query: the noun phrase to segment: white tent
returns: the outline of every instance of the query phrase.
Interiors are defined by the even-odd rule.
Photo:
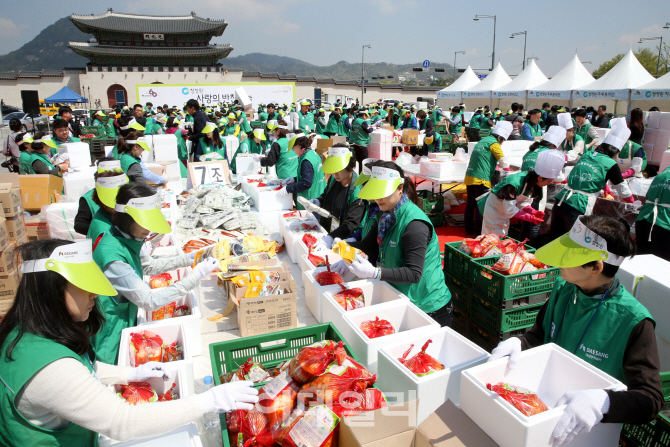
[[[670,100],[670,73],[643,85],[637,87],[632,90],[631,97],[632,100]]]
[[[450,85],[443,89],[437,92],[437,98],[457,98],[460,100],[462,91],[478,84],[481,82],[470,66],[468,66],[464,73],[455,81]]]
[[[582,98],[612,100],[628,100],[630,90],[650,82],[654,80],[653,76],[642,66],[632,51],[631,49],[615,66],[599,79],[580,88],[575,89],[573,93],[573,99]]]
[[[582,64],[576,54],[567,65],[548,81],[533,88],[528,90],[528,98],[570,99],[572,90],[580,88],[594,81],[595,79]]]
[[[548,81],[548,79],[537,65],[534,59],[531,59],[527,67],[511,82],[493,91],[493,96],[501,99],[504,98],[526,98],[526,91],[535,88],[535,87]]]
[[[513,81],[507,74],[500,63],[494,69],[482,82],[462,91],[463,98],[491,98],[491,92]]]

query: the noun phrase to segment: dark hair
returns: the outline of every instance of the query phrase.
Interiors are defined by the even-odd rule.
[[[529,151],[531,152],[536,150],[541,147],[551,148],[552,143],[548,141],[544,140],[540,140],[532,143],[529,147]]]
[[[117,152],[119,156],[123,153],[128,153],[130,154],[132,147],[126,144],[126,140],[136,140],[144,136],[142,132],[133,129],[124,136],[119,137],[117,141]]]
[[[40,150],[44,148],[44,143],[40,142],[34,142],[30,144],[30,149],[33,151]],[[47,133],[42,131],[41,131],[34,133],[34,140],[38,140],[42,138],[47,135]]]
[[[407,194],[409,200],[418,206],[419,201],[415,186],[411,179],[407,176],[404,175],[404,172],[400,166],[393,162],[381,160],[377,162],[372,166],[377,166],[398,171],[403,178],[403,190],[405,194]]]
[[[351,149],[351,155],[350,160],[348,164],[344,169],[350,172],[352,172],[354,169],[356,165],[356,156],[355,152]],[[349,148],[349,145],[346,143],[337,143],[332,146],[333,147],[342,147]]]
[[[518,111],[519,109],[519,104],[515,102],[513,104],[512,102],[511,108],[513,112],[514,113]]]
[[[550,111],[553,115],[554,114],[560,109],[560,106],[556,105],[552,105]]]
[[[634,129],[638,131],[638,133],[642,133],[644,129],[644,122],[643,113],[640,108],[635,108],[631,110],[630,116],[630,120],[628,126],[631,131]]]
[[[608,110],[607,109],[606,105],[600,105],[598,108],[603,110],[604,111]]]
[[[138,107],[143,109],[143,106],[140,104],[135,104],[133,107],[133,112],[137,107],[138,109]]]
[[[532,116],[536,114],[541,114],[541,110],[537,109],[531,109],[528,113],[529,118],[531,116]]]
[[[607,241],[607,250],[615,255],[627,257],[635,255],[636,249],[635,241],[630,237],[630,225],[622,218],[617,218],[593,215],[587,216],[580,216],[582,223],[592,231]],[[603,262],[603,269],[602,274],[609,278],[614,278],[620,267]],[[593,261],[581,266],[584,268],[589,268],[594,266],[597,261]]]
[[[178,124],[175,124],[174,122],[176,118],[177,117],[172,116],[170,117],[169,117],[166,123],[166,128],[178,127]]]
[[[210,140],[207,136],[207,134],[203,134],[203,141],[208,145],[213,142],[217,147],[221,148],[223,147],[223,143],[220,137],[218,128],[216,125],[212,133],[212,139]]]
[[[595,150],[595,152],[598,152],[603,154],[611,158],[615,157],[620,151],[621,150],[607,143],[601,143]]]
[[[23,133],[18,133],[15,137],[15,142],[19,143],[18,142],[23,140],[24,136],[29,134],[29,132],[21,132]],[[25,144],[27,143],[23,143],[19,145],[18,146],[19,150],[22,152],[28,149],[28,146]]]
[[[10,130],[14,132],[20,132],[22,129],[22,125],[20,120],[16,118],[11,118],[9,124]]]
[[[311,147],[311,139],[305,136],[304,136],[297,138],[294,144],[300,146],[301,148],[305,148],[310,149]]]
[[[536,200],[540,200],[543,196],[542,192],[542,188],[537,185],[539,179],[539,175],[533,170],[527,172],[526,183],[532,189],[531,194],[528,194],[528,197],[531,197]],[[496,195],[500,200],[505,200],[507,201],[516,199],[517,195],[517,191],[515,185],[508,184],[500,188]]]
[[[63,116],[63,114],[67,112],[72,113],[72,111],[71,107],[67,106],[60,106],[58,110],[58,116]]]
[[[424,120],[425,119],[427,115],[425,111],[423,110],[419,110],[416,115],[417,119],[422,120]]]
[[[118,126],[117,130],[119,134],[120,132],[120,136],[124,137],[129,133],[135,129],[121,129],[121,127],[126,127],[128,124],[134,117],[130,115],[122,115],[121,117],[117,119],[117,123],[116,123]]]
[[[547,107],[550,107],[550,104],[548,102],[544,102],[542,105],[542,107],[543,109]]]
[[[89,339],[98,332],[106,320],[96,304],[85,322],[74,322],[67,308],[65,298],[65,292],[68,282],[64,277],[52,271],[22,274],[14,303],[0,324],[0,347],[7,342],[7,338],[14,329],[19,330],[15,338],[7,344],[5,355],[8,360],[12,360],[12,353],[17,344],[25,333],[30,333],[55,341],[82,356],[89,348]],[[57,239],[48,239],[29,242],[16,248],[20,258],[24,261],[48,258],[57,247],[74,243],[72,241]]]
[[[648,110],[651,112],[655,111],[659,111],[661,110],[657,107],[656,106],[652,107]]]
[[[52,128],[55,130],[61,128],[65,128],[69,127],[67,121],[63,119],[57,118],[59,119],[55,119],[52,124]]]
[[[286,136],[291,132],[287,129],[274,129],[279,132],[278,133],[277,139],[284,138],[288,137]],[[278,125],[287,126],[287,123],[283,120],[279,120],[277,121]]]
[[[581,117],[586,118],[587,113],[585,109],[582,108],[577,110],[573,113],[573,117]]]
[[[186,107],[189,108],[193,108],[197,111],[200,110],[200,105],[196,99],[189,99],[186,104]]]
[[[126,205],[131,199],[151,196],[156,194],[155,190],[145,184],[141,183],[130,182],[130,183],[121,186],[118,191],[116,199],[117,204]],[[118,227],[123,232],[127,234],[131,234],[130,230],[131,226],[135,221],[129,214],[120,212],[114,214],[113,221],[114,225]]]

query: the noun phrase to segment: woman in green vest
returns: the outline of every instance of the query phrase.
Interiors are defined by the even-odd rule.
[[[441,135],[432,128],[425,133],[424,144],[422,148],[423,152],[423,156],[427,157],[429,153],[441,152],[442,148],[442,142]]]
[[[451,117],[446,119],[449,124],[449,131],[451,134],[456,136],[461,134],[461,130],[463,126],[463,112],[459,106],[454,106],[451,110]]]
[[[163,381],[170,383],[171,370],[156,362],[149,362],[134,368],[106,364],[95,358],[90,348],[90,339],[105,322],[95,298],[100,294],[112,294],[116,291],[91,258],[91,240],[73,241],[51,239],[30,242],[17,248],[22,260],[22,275],[13,305],[0,325],[0,446],[50,446],[91,447],[97,445],[99,434],[121,441],[161,435],[201,418],[205,413],[223,413],[236,409],[251,409],[258,397],[250,382],[221,385],[201,395],[180,398],[170,402],[151,402],[140,405],[130,405],[108,386],[148,381],[155,387]]]
[[[160,210],[160,198],[151,187],[140,183],[130,183],[120,187],[116,197],[115,213],[113,217],[113,227],[103,235],[94,252],[94,259],[119,294],[98,297],[105,314],[106,323],[93,339],[93,347],[97,359],[109,363],[115,363],[117,359],[122,329],[136,325],[138,308],[148,311],[154,311],[182,297],[199,284],[200,280],[212,272],[219,262],[213,258],[209,258],[196,266],[193,272],[167,288],[151,289],[142,279],[144,275],[153,275],[176,269],[191,266],[196,252],[190,254],[158,259],[139,254],[150,232],[162,234],[170,233],[171,229]]]
[[[133,131],[128,133],[125,138],[119,138],[117,145],[120,156],[121,168],[128,177],[131,182],[141,183],[146,184],[146,180],[141,165],[141,155],[145,150],[150,151],[148,144],[146,139],[140,131]]]
[[[641,145],[629,140],[623,147],[617,158],[617,162],[622,172],[622,177],[625,179],[633,176],[642,178],[642,171],[646,170],[647,162],[646,153]]]
[[[238,119],[237,123],[240,127],[241,132],[248,133],[252,131],[245,112],[243,111],[238,111],[237,113],[236,111],[237,119]],[[237,136],[241,137],[241,133]]]
[[[573,120],[569,113],[560,113],[557,118],[560,126],[566,129],[566,136],[564,142],[557,148],[564,153],[568,164],[573,165],[584,152],[585,148],[584,140],[578,135],[576,133]]]
[[[120,187],[128,183],[128,179],[121,169],[119,161],[113,160],[111,161],[100,161],[98,164],[98,169],[96,177],[96,185],[92,195],[92,199],[99,207],[98,211],[94,214],[88,230],[87,237],[94,241],[94,250],[102,235],[113,226],[113,217],[115,213],[116,196]]]
[[[106,116],[102,110],[98,110],[93,116],[92,126],[100,127],[104,127],[101,120]]]
[[[638,218],[635,224],[635,228],[637,245],[637,254],[651,254],[670,261],[670,252],[668,249],[670,242],[670,167],[667,168],[656,176],[650,186],[646,196],[646,201],[640,210]]]
[[[312,202],[329,212],[332,217],[328,218],[320,216],[320,223],[329,233],[318,241],[314,247],[314,251],[331,250],[334,238],[345,239],[351,236],[361,224],[366,210],[366,204],[358,196],[361,186],[355,186],[358,176],[354,169],[356,165],[356,156],[349,148],[346,143],[340,143],[328,149],[328,157],[320,169],[326,174],[331,174],[330,178],[324,191],[319,198]]]
[[[252,132],[247,132],[247,138],[241,141],[239,146],[233,156],[233,158],[230,164],[233,173],[236,173],[236,159],[239,154],[263,154],[263,147],[261,142],[266,141],[265,135],[262,129],[257,129]]]
[[[323,134],[330,138],[330,137],[338,135],[340,131],[340,123],[342,119],[341,114],[341,110],[339,107],[334,109],[336,110],[330,114],[326,127]]]
[[[55,165],[51,158],[52,148],[57,147],[53,140],[44,132],[36,132],[33,140],[30,144],[29,156],[30,157],[26,166],[27,170],[26,174],[47,174],[62,177],[62,173],[68,170],[69,163],[65,161]]]
[[[185,138],[188,138],[188,131],[180,129],[181,121],[175,117],[170,117],[166,124],[166,134],[174,134],[177,140],[178,158],[180,161],[180,173],[182,178],[187,178],[187,170],[186,166],[188,161],[188,149]]]
[[[542,138],[542,139],[531,144],[527,153],[523,155],[522,162],[521,171],[530,171],[534,170],[539,154],[547,150],[556,149],[561,146],[566,136],[567,131],[563,128],[559,126],[552,126],[546,134]]]
[[[659,358],[654,330],[655,322],[649,311],[620,284],[616,274],[624,259],[635,254],[635,243],[630,236],[630,228],[624,220],[600,216],[580,216],[570,231],[537,251],[535,255],[538,261],[560,269],[562,275],[555,280],[550,298],[539,312],[531,330],[520,337],[514,337],[502,342],[493,350],[489,362],[509,355],[508,368],[534,368],[519,355],[521,351],[549,343],[554,343],[595,367],[623,382],[627,387],[626,391],[592,389],[569,391],[557,400],[554,408],[567,405],[553,432],[553,439],[541,440],[543,444],[561,445],[569,442],[581,433],[590,431],[598,422],[642,424],[654,420],[662,408],[664,400],[659,374]]]
[[[15,135],[15,140],[20,152],[20,155],[18,160],[19,164],[19,174],[28,174],[31,170],[31,153],[30,148],[31,144],[34,140],[34,136],[30,133],[26,132]]]
[[[315,126],[315,131],[317,135],[324,136],[327,125],[326,119],[325,116],[325,109],[321,108],[318,110],[318,114],[315,120],[316,121]]]
[[[119,153],[126,151],[118,148],[120,146],[125,147],[125,143],[124,140],[130,132],[137,131],[140,135],[137,136],[142,137],[142,132],[146,129],[141,124],[137,122],[135,118],[131,116],[123,116],[116,121],[119,126],[119,133],[122,138],[118,138],[111,152],[107,154],[107,157],[119,160],[122,155]]]
[[[121,169],[119,161],[109,158],[104,158],[99,160],[97,170],[94,174],[94,178],[96,182],[96,188],[87,191],[79,200],[79,208],[74,220],[74,231],[87,237],[90,232],[90,227],[101,208],[101,203],[96,194],[98,179],[104,177],[116,176],[120,175],[123,181],[122,183],[117,182],[116,190],[122,184],[128,183],[128,179]],[[110,220],[113,213],[113,209],[102,205],[105,211],[100,215],[107,218],[106,220]],[[107,185],[110,180],[106,180],[102,182]]]
[[[415,204],[418,200],[414,186],[409,177],[405,177],[401,168],[392,162],[378,162],[372,169],[371,177],[359,193],[359,198],[376,202],[383,213],[377,226],[372,229],[361,242],[352,242],[351,246],[369,254],[379,249],[379,256],[376,266],[358,255],[350,267],[344,262],[335,264],[332,269],[342,273],[347,269],[361,279],[375,278],[390,283],[442,326],[450,326],[453,316],[450,292],[447,288],[441,262],[438,238],[431,223],[424,212]]]
[[[298,170],[296,178],[288,178],[282,181],[283,188],[278,192],[277,196],[281,197],[287,194],[294,194],[299,197],[303,197],[310,201],[317,201],[323,192],[326,184],[320,156],[311,148],[312,142],[314,137],[307,137],[302,134],[297,134],[292,137],[289,142],[288,149],[293,151],[298,158]],[[303,210],[304,208],[298,201],[297,206],[297,210]]]
[[[340,127],[339,131],[339,135],[344,136],[348,139],[350,136],[351,130],[351,126],[353,119],[353,110],[348,108],[342,116],[339,121]]]
[[[227,161],[226,146],[226,141],[221,139],[218,130],[215,125],[210,123],[203,128],[202,133],[204,135],[200,140],[200,147],[202,150],[202,154],[200,157],[200,161],[206,161],[218,159],[223,159]]]
[[[357,117],[352,123],[352,130],[349,137],[349,141],[356,159],[360,160],[359,165],[359,172],[362,172],[362,161],[368,157],[368,147],[370,143],[370,135],[375,129],[365,121],[366,111],[359,111]]]
[[[580,136],[585,143],[585,151],[591,150],[593,146],[599,144],[599,137],[595,127],[586,119],[586,110],[582,108],[575,111],[573,115],[576,123],[576,127],[575,129],[576,135]]]
[[[240,125],[235,122],[235,116],[233,113],[229,113],[227,117],[228,121],[225,127],[224,136],[236,136],[236,137],[240,135]]]
[[[269,152],[264,156],[257,154],[253,155],[254,160],[260,163],[261,167],[268,167],[275,166],[277,178],[281,180],[298,177],[298,157],[296,153],[289,149],[289,142],[287,138],[289,131],[286,121],[279,120],[276,128],[273,133],[276,140],[272,144]]]

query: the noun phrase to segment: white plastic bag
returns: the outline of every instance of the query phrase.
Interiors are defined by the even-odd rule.
[[[410,154],[406,152],[401,152],[398,156],[396,160],[396,164],[399,166],[406,166],[410,165],[414,163],[414,157]]]
[[[634,177],[628,181],[629,188],[634,195],[639,196],[646,196],[652,182],[654,178],[647,178],[649,179],[642,178],[638,178]]]
[[[69,240],[85,239],[86,235],[78,234],[74,229],[74,220],[79,208],[79,201],[75,202],[61,202],[43,206],[40,213],[46,215],[47,227],[50,238],[55,238]]]
[[[464,148],[457,148],[456,152],[453,158],[453,161],[460,161],[462,162],[469,161],[469,156],[466,152]]]

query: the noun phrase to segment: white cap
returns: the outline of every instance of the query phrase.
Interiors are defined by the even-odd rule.
[[[534,171],[540,176],[546,179],[555,179],[560,175],[566,162],[564,154],[558,150],[551,149],[543,151],[538,154]],[[552,127],[558,127],[557,125]]]
[[[570,113],[565,112],[567,113],[560,113],[557,115],[558,121],[559,126],[567,130],[574,128],[574,126]]]
[[[557,148],[562,144],[565,139],[567,133],[566,129],[560,126],[551,126],[545,134],[542,139],[543,141],[547,141],[552,144]]]
[[[498,121],[495,126],[491,133],[495,135],[499,136],[507,140],[513,130],[513,126],[511,122],[507,121]]]
[[[602,144],[608,144],[621,150],[630,137],[631,133],[630,129],[626,126],[623,126],[617,123],[616,127],[613,126],[609,133],[605,138]]]
[[[615,129],[617,127],[627,127],[627,123],[625,117],[620,117],[622,118],[615,118],[610,121],[610,127],[611,129]]]

